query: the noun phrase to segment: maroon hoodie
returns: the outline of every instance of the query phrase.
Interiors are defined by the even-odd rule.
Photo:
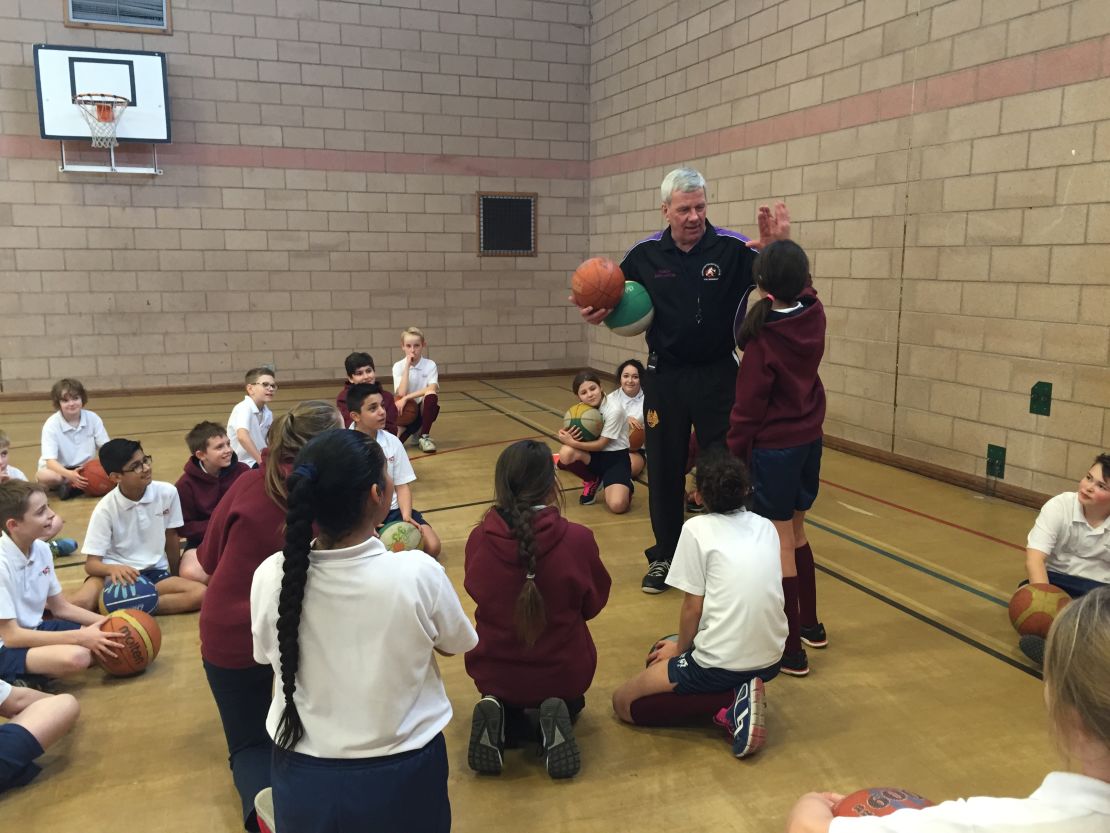
[[[608,600],[611,580],[601,560],[593,534],[587,527],[567,521],[555,507],[548,507],[534,515],[536,563],[536,583],[544,601],[547,626],[535,644],[529,648],[517,635],[514,620],[515,603],[525,581],[525,571],[518,559],[518,546],[502,516],[495,509],[488,512],[466,543],[464,587],[477,604],[475,615],[479,644],[465,655],[465,668],[482,694],[493,695],[516,707],[536,707],[547,697],[572,698],[582,696],[589,687],[596,669],[596,650],[586,623],[600,612]]]
[[[230,465],[222,469],[215,475],[206,473],[196,457],[190,457],[185,464],[184,472],[175,485],[179,495],[184,524],[179,530],[179,535],[187,539],[199,541],[205,534],[209,520],[219,501],[241,474],[249,470],[248,466],[238,460],[237,456],[233,453]]]
[[[397,420],[398,414],[393,393],[382,388],[381,392],[383,400],[383,406],[386,412],[386,419],[385,430],[397,436],[398,432]],[[349,427],[352,421],[347,404],[347,394],[352,385],[348,380],[336,398],[336,405],[342,417],[344,427]]]
[[[798,298],[804,309],[787,315],[771,314],[758,335],[745,344],[740,344],[743,354],[738,374],[727,442],[732,453],[743,460],[748,461],[753,447],[779,449],[804,445],[821,437],[826,404],[824,388],[818,375],[818,368],[823,355],[826,323],[823,307],[810,287]]]

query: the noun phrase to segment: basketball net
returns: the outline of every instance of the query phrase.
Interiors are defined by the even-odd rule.
[[[86,93],[73,96],[73,102],[80,110],[90,129],[91,143],[94,148],[115,148],[119,144],[116,136],[118,122],[130,102],[127,98],[110,94]]]

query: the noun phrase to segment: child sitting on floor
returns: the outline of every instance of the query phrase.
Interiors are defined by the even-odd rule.
[[[23,786],[31,782],[42,769],[33,762],[48,748],[67,734],[76,722],[80,710],[77,700],[70,694],[53,695],[27,688],[15,688],[0,679],[0,715],[9,721],[0,726],[0,794],[10,788]]]
[[[602,491],[606,505],[613,514],[623,514],[629,510],[632,491],[631,466],[628,451],[629,426],[623,408],[606,399],[598,375],[589,369],[578,372],[572,383],[572,390],[581,402],[599,411],[604,421],[598,438],[586,441],[577,427],[559,429],[557,437],[563,444],[560,449],[558,467],[583,478],[583,492],[579,500],[581,505],[594,504],[598,490]]]
[[[427,344],[422,331],[415,327],[409,327],[402,332],[402,348],[405,356],[393,365],[392,371],[394,386],[395,406],[399,414],[403,414],[406,403],[411,402],[415,404],[415,417],[399,426],[401,443],[405,442],[410,436],[417,436],[419,449],[425,453],[434,453],[437,449],[430,435],[431,428],[440,413],[439,398],[438,368],[434,360],[422,355]]]
[[[64,500],[81,495],[88,486],[88,482],[81,472],[81,467],[95,458],[98,449],[110,440],[100,416],[84,407],[88,398],[85,388],[78,379],[64,378],[55,383],[50,391],[55,413],[44,422],[41,437],[41,454],[35,479],[49,489],[57,489],[60,498]]]
[[[342,416],[344,427],[350,427],[352,420],[347,404],[347,396],[352,386],[356,384],[376,383],[376,371],[374,361],[371,355],[365,352],[353,352],[345,358],[345,369],[347,376],[347,381],[336,397],[336,406]],[[385,430],[394,435],[398,434],[397,418],[398,416],[393,394],[383,388],[381,392],[386,415]]]

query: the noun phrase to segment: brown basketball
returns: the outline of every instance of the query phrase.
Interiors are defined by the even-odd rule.
[[[615,309],[623,297],[625,280],[622,271],[616,263],[607,258],[595,257],[584,261],[573,274],[571,289],[575,303],[580,307],[592,307],[596,309]]]
[[[410,425],[419,417],[419,407],[415,400],[409,400],[406,401],[398,416],[398,426],[405,427]]]
[[[100,462],[95,457],[77,470],[87,481],[87,487],[83,490],[86,495],[93,497],[102,497],[115,488],[115,484],[111,481]]]
[[[1070,601],[1068,594],[1060,588],[1049,584],[1026,584],[1019,588],[1009,603],[1009,613],[1011,622],[1016,631],[1022,635],[1035,635],[1047,638],[1048,632],[1056,616]]]
[[[116,657],[108,659],[98,658],[98,662],[105,671],[114,676],[125,677],[140,674],[154,659],[160,650],[161,638],[160,629],[153,617],[137,608],[113,611],[100,626],[102,631],[119,633],[125,635],[125,640],[115,648]]]
[[[645,440],[645,432],[643,427],[630,429],[629,438],[629,446],[630,450],[635,451],[642,448]]]

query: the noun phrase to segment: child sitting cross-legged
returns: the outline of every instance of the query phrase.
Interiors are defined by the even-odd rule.
[[[10,788],[26,785],[38,775],[41,769],[34,761],[72,728],[78,717],[80,709],[77,700],[70,694],[50,694],[23,687],[15,688],[0,679],[0,716],[8,720],[0,727],[0,794]]]

